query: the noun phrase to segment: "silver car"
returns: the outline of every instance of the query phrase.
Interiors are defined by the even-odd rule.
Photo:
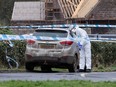
[[[32,35],[37,37],[37,40],[32,40],[34,39],[27,40],[26,50],[25,55],[25,67],[27,71],[33,71],[35,66],[40,66],[41,70],[44,71],[51,71],[51,68],[66,68],[70,71],[68,72],[75,72],[77,71],[79,55],[79,50],[76,42],[75,35],[67,28],[42,28],[44,29],[39,29],[35,30],[35,31]]]

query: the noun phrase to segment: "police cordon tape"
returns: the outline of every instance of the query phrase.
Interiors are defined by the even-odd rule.
[[[102,27],[107,28],[114,28],[115,30],[116,26],[116,25],[106,25],[94,24],[96,25],[90,24],[62,24],[58,25],[59,24],[55,25],[41,25],[35,26],[31,25],[27,26],[0,26],[0,28],[7,29],[7,28],[12,29],[31,29],[35,28],[33,29],[46,28],[52,28],[50,29],[55,28],[69,28],[70,26],[74,27],[78,25],[79,27],[86,28],[92,28],[90,27],[98,28]],[[56,37],[58,38],[52,37],[51,38],[49,37],[50,38],[36,36],[26,35],[12,35],[0,34],[0,40],[25,40],[30,39],[43,40],[44,39],[49,40],[47,39],[52,40],[61,40],[61,38]],[[114,41],[115,43],[116,39],[116,38],[106,38],[98,37],[98,35],[96,36],[95,34],[94,37],[90,37],[90,40],[93,41],[101,41],[103,42]]]
[[[78,25],[79,27],[84,28],[93,28],[91,27],[97,28],[101,28],[99,27],[106,28],[116,28],[116,25],[107,25],[93,24],[56,24],[58,25],[52,24],[54,25],[40,25],[34,26],[36,25],[22,26],[0,26],[0,28],[6,29],[4,28],[15,29],[27,29],[40,28],[67,28],[71,26],[75,27],[76,26]]]
[[[3,40],[26,40],[30,39],[35,40],[65,40],[66,38],[52,37],[49,37],[39,36],[25,35],[12,35],[0,34],[0,38],[1,42]],[[67,38],[67,39],[74,40],[71,38]]]
[[[4,34],[0,34],[0,41],[7,40],[30,40],[28,39],[36,40],[75,40],[71,38],[67,38],[53,37],[45,37],[41,36],[43,37],[39,36],[25,35],[10,35]],[[107,42],[116,42],[116,38],[102,38],[98,36],[95,35],[94,37],[90,37],[90,41],[94,41]]]

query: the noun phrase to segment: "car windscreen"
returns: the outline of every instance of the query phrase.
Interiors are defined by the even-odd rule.
[[[66,37],[67,37],[68,33],[67,31],[59,30],[36,30],[33,35],[36,36],[40,36],[53,37],[63,37],[61,38]]]

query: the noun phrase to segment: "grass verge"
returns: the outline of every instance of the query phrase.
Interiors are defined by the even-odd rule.
[[[0,82],[0,87],[116,87],[116,82],[97,82],[85,81],[71,80],[73,81],[64,80],[60,80],[58,81],[10,81]]]

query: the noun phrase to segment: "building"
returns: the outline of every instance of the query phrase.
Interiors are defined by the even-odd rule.
[[[116,1],[114,0],[58,0],[59,4],[63,14],[64,14],[65,20],[66,18],[66,23],[70,23],[68,24],[72,23],[85,24],[109,24],[113,25],[111,24],[116,24]],[[98,29],[92,28],[92,33],[116,33],[116,29],[114,27],[113,29],[105,28]]]
[[[21,26],[34,25],[53,24],[59,24],[64,23],[64,18],[60,10],[60,8],[58,2],[54,0],[43,0],[41,1],[18,1],[14,3],[14,5],[11,21],[11,25],[16,26]],[[23,29],[24,30],[20,29],[14,29],[14,32],[19,34],[32,32],[34,30],[28,29],[29,30]]]
[[[114,0],[42,0],[40,1],[31,1],[25,2],[27,1],[19,2],[15,2],[13,10],[12,18],[11,21],[12,25],[37,25],[58,24],[62,24],[67,23],[69,24],[73,23],[82,24],[116,24],[116,6],[116,1]],[[116,29],[115,28],[111,29],[105,28],[97,29],[91,28],[91,33],[115,33]]]

